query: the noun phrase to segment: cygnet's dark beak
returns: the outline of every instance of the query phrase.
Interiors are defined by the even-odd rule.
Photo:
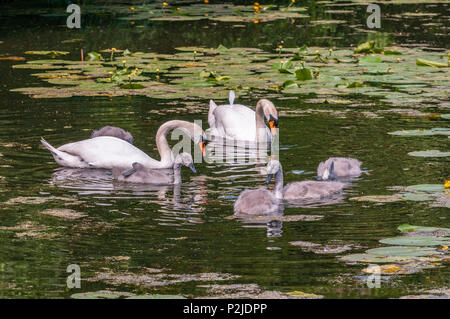
[[[273,176],[273,174],[268,174],[266,180],[266,184],[269,184]]]
[[[192,163],[188,166],[192,171],[192,172],[196,174],[197,172],[195,168],[193,163]]]

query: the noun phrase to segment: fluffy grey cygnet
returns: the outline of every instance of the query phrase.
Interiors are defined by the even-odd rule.
[[[116,167],[112,169],[112,172],[114,179],[124,182],[168,185],[173,184],[181,184],[181,166],[189,167],[195,174],[197,169],[195,169],[192,156],[188,153],[180,153],[175,159],[173,170],[173,174],[170,174],[170,171],[166,170],[148,168],[139,163],[133,163],[132,168],[124,171],[123,168]]]
[[[317,169],[317,174],[319,178],[323,180],[344,178],[347,177],[358,177],[361,173],[361,169],[360,167],[362,163],[358,160],[353,158],[335,157],[331,157],[324,162],[320,163]]]
[[[132,144],[134,140],[132,134],[127,131],[121,128],[112,126],[105,126],[98,130],[94,130],[92,133],[91,138],[93,138],[101,136],[109,136],[118,138],[126,141]]]

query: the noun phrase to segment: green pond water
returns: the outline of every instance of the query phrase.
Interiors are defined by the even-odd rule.
[[[86,5],[81,29],[69,29],[64,25],[67,15],[63,2],[37,1],[29,5],[6,1],[0,14],[0,57],[25,57],[25,61],[0,60],[0,298],[67,298],[76,293],[106,290],[120,292],[123,296],[150,294],[177,295],[188,297],[266,296],[276,298],[297,291],[330,298],[397,298],[402,296],[427,294],[428,290],[449,289],[449,256],[443,245],[434,245],[440,258],[426,267],[414,266],[411,272],[383,274],[380,288],[369,288],[366,283],[368,262],[346,262],[342,257],[386,246],[380,240],[403,235],[396,227],[404,224],[450,228],[449,192],[442,187],[450,175],[449,103],[449,69],[415,65],[412,74],[427,82],[419,90],[413,88],[379,91],[377,86],[366,86],[359,92],[343,92],[302,93],[302,83],[294,90],[236,88],[237,102],[254,107],[259,98],[268,97],[279,110],[280,161],[283,165],[285,182],[315,179],[317,165],[331,156],[353,157],[362,161],[363,174],[352,181],[342,198],[331,203],[285,206],[283,218],[245,220],[233,218],[233,203],[242,190],[263,186],[265,179],[261,164],[197,163],[197,175],[182,169],[183,182],[181,188],[114,183],[109,170],[59,168],[48,151],[39,144],[40,136],[56,146],[89,138],[92,131],[106,125],[119,126],[131,132],[137,147],[156,158],[155,134],[160,125],[171,119],[202,120],[206,130],[210,97],[222,103],[232,85],[215,82],[210,96],[165,97],[159,98],[143,95],[106,96],[84,96],[40,98],[11,89],[57,86],[32,75],[43,71],[12,66],[48,57],[25,55],[26,50],[55,50],[71,52],[60,59],[79,61],[81,47],[84,53],[112,48],[140,52],[174,55],[177,47],[216,48],[258,48],[277,57],[280,43],[284,48],[317,47],[325,52],[330,48],[352,50],[361,43],[372,40],[383,46],[394,46],[404,51],[413,49],[429,59],[443,63],[448,52],[449,2],[394,1],[382,5],[382,28],[376,32],[365,27],[366,5],[364,1],[330,2],[296,1],[305,17],[252,21],[222,21],[211,19],[152,20],[148,16],[134,21],[129,18],[129,6],[140,7],[143,3],[101,2],[96,10]],[[67,266],[77,264],[81,269],[81,288],[67,288]],[[438,135],[398,136],[393,131],[441,128]],[[401,200],[364,200],[363,196],[403,194]],[[306,249],[291,242],[309,242],[325,249]],[[439,184],[431,189],[404,187],[421,184]],[[439,149],[439,156],[434,152],[412,156],[407,153]],[[181,12],[190,5],[180,1]],[[162,84],[171,81],[161,75]],[[152,72],[148,77],[157,80]]]

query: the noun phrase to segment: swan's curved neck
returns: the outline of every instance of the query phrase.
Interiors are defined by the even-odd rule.
[[[283,184],[284,186],[283,171],[281,166],[280,168],[276,174],[275,175],[275,187],[274,191],[276,198],[281,199],[283,198]]]
[[[266,106],[265,102],[264,104],[261,100],[257,103],[255,111],[256,131],[256,141],[265,141],[267,138],[267,133],[265,124],[264,119],[264,110]]]
[[[168,132],[174,129],[178,128],[183,129],[189,134],[191,138],[194,136],[194,124],[185,121],[173,120],[174,121],[169,121],[160,126],[157,132],[156,137],[156,142],[157,148],[161,158],[160,162],[164,166],[168,166],[173,165],[174,161],[174,156],[170,147],[167,140],[167,136]]]

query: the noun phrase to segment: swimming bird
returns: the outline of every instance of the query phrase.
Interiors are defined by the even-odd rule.
[[[165,185],[176,184],[181,184],[181,166],[189,167],[195,174],[196,172],[192,156],[188,153],[180,153],[175,159],[172,174],[168,172],[163,172],[166,170],[150,169],[141,164],[136,162],[132,164],[132,168],[124,171],[120,168],[116,167],[112,169],[112,172],[114,179],[124,182],[140,183],[155,184]]]
[[[283,187],[283,172],[281,164],[278,160],[271,159],[267,166],[267,175],[266,184],[270,183],[272,177],[275,177],[275,187],[274,194],[279,199],[301,201],[319,200],[331,197],[336,194],[340,194],[346,184],[335,181],[310,181],[292,182]]]
[[[208,116],[208,120],[211,130],[211,135],[236,140],[243,141],[264,142],[266,141],[271,142],[273,138],[277,133],[278,121],[278,113],[273,103],[266,99],[260,99],[257,103],[255,112],[246,106],[238,104],[234,104],[234,91],[230,91],[229,101],[228,105],[218,105],[212,100],[210,100],[210,107]],[[264,124],[264,117],[269,122],[270,129]]]
[[[320,163],[317,169],[317,174],[319,178],[323,180],[344,178],[347,177],[358,177],[361,173],[361,169],[360,167],[362,163],[358,160],[353,158],[331,157],[325,161]]]
[[[119,138],[128,142],[133,145],[133,136],[127,131],[121,128],[112,126],[105,126],[98,130],[94,130],[92,133],[91,138],[94,138],[100,136],[110,136]]]
[[[179,120],[173,120],[165,123],[160,126],[156,135],[156,144],[161,158],[159,161],[152,158],[136,147],[125,141],[115,137],[105,136],[101,136],[63,145],[56,149],[41,137],[41,142],[52,154],[55,160],[59,165],[63,166],[79,168],[102,168],[111,169],[115,167],[129,168],[136,162],[141,164],[148,168],[172,168],[174,164],[174,157],[172,151],[169,146],[166,136],[168,132],[175,129],[179,129],[186,133],[198,145],[204,156],[207,142],[206,136],[204,132],[197,124]]]

